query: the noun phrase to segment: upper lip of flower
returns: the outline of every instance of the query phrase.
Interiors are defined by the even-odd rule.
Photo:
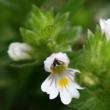
[[[64,64],[64,62],[59,60],[56,58],[55,58],[52,65],[54,66],[52,67],[60,66],[58,65]]]
[[[60,64],[65,64],[63,65],[68,66],[69,62],[69,58],[68,57],[65,53],[59,52],[57,53],[55,53],[48,57],[44,62],[44,66],[46,71],[48,72],[52,72],[52,68],[55,67],[62,65]]]
[[[59,61],[56,57],[53,62],[53,66],[60,65],[60,59]]]

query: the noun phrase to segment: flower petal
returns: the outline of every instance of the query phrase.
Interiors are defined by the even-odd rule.
[[[58,93],[58,90],[53,91],[55,92],[51,92],[50,96],[49,94],[49,99],[55,99],[58,95],[59,91]]]
[[[52,82],[52,75],[49,75],[46,79],[42,84],[41,86],[41,90],[44,92],[48,92],[50,83]]]
[[[61,89],[60,92],[60,97],[63,104],[67,105],[71,102],[72,98],[72,97],[66,89]]]
[[[76,89],[84,89],[82,87],[75,82],[75,74],[72,72],[80,72],[78,70],[74,69],[67,69],[64,74],[64,76],[68,78],[69,80],[69,85],[66,87],[68,91],[73,98],[79,98],[80,96],[79,91]]]
[[[84,89],[84,88],[80,86],[80,85],[75,82],[73,84],[74,88],[79,89]]]
[[[74,87],[73,83],[71,83],[68,88],[67,88],[72,97],[73,98],[77,98],[77,100],[80,96],[79,91]]]
[[[67,71],[73,74],[76,73],[80,73],[80,71],[76,69],[70,68],[66,69],[69,70]]]
[[[48,57],[44,62],[44,67],[45,71],[50,72],[51,72],[51,66],[54,60],[53,58]]]
[[[70,80],[74,81],[75,79],[75,74],[76,72],[80,73],[80,71],[76,69],[69,68],[64,71],[64,75],[70,79]]]
[[[58,93],[58,89],[56,87],[56,81],[55,76],[54,78],[51,74],[48,78],[47,76],[47,79],[42,83],[41,88],[42,91],[47,93],[48,95],[49,93],[49,99],[53,99],[57,97],[59,92]]]
[[[100,19],[99,23],[102,30],[104,29],[105,24],[105,20],[104,19]]]
[[[53,81],[50,88],[49,87],[49,92],[50,96],[49,94],[49,99],[53,99],[57,97],[59,92],[58,91],[57,87],[56,86],[56,81],[54,81],[57,79],[53,79],[55,80]]]

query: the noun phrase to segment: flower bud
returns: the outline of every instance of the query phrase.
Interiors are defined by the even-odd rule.
[[[104,34],[105,33],[107,40],[110,40],[110,19],[104,20],[106,19],[100,19],[100,24],[101,30]]]
[[[11,59],[15,61],[24,60],[28,60],[32,59],[31,55],[28,53],[32,51],[32,47],[25,43],[13,42],[15,43],[11,43],[8,49],[8,53]]]

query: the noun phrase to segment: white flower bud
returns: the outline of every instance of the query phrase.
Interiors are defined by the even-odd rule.
[[[32,51],[32,47],[25,43],[13,42],[15,43],[11,43],[8,49],[8,53],[11,59],[15,61],[26,60],[32,59],[33,58],[29,55],[30,54],[28,53]]]
[[[106,19],[100,19],[100,24],[101,30],[104,34],[105,33],[107,40],[110,40],[110,19],[104,20]]]

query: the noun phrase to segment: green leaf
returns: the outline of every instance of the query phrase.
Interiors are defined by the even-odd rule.
[[[92,89],[89,88],[88,90],[85,90],[81,92],[81,96],[78,100],[74,100],[70,105],[70,107],[78,110],[109,110],[109,105],[110,97],[106,97],[109,95],[106,95],[108,93],[109,94],[109,91],[105,91],[98,88]]]
[[[35,45],[34,46],[39,44],[39,35],[38,35],[34,32],[30,30],[24,28],[20,28],[21,36],[22,34],[23,41],[31,45]]]
[[[42,11],[34,5],[33,4],[32,10],[28,18],[28,22],[26,23],[29,25],[29,29],[30,28],[36,32],[40,32],[40,30],[44,28],[48,25],[52,25],[54,21],[53,18],[53,12],[51,11],[46,11],[48,12],[44,11],[45,12]]]

